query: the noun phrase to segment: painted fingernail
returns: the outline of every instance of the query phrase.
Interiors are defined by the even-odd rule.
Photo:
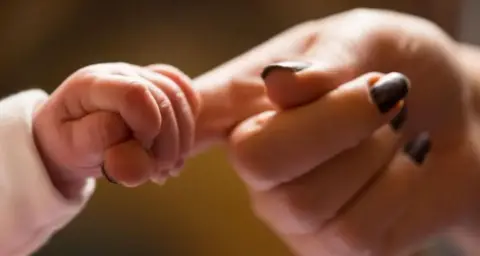
[[[405,153],[410,156],[411,159],[416,163],[420,165],[425,161],[426,157],[429,152],[431,148],[431,142],[430,137],[428,133],[421,133],[420,135],[416,137],[416,138],[405,145],[404,150]]]
[[[311,66],[311,64],[307,62],[288,61],[284,62],[280,62],[269,65],[265,67],[260,76],[264,79],[273,71],[278,70],[288,70],[294,73],[301,71]]]
[[[102,164],[101,167],[101,172],[105,179],[109,182],[113,184],[117,184],[119,183],[115,181],[107,172],[104,166],[104,164]]]
[[[397,131],[400,130],[405,122],[405,121],[407,114],[407,109],[406,105],[403,105],[400,111],[390,122],[390,124],[393,130]]]
[[[373,100],[379,109],[381,113],[385,113],[389,111],[398,104],[399,101],[405,98],[408,93],[410,85],[408,80],[403,74],[397,73],[389,73],[378,80],[370,89],[370,93]]]

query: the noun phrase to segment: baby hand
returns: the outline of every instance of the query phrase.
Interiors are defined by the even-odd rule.
[[[189,78],[177,69],[166,65],[156,65],[154,71],[130,64],[116,63],[93,65],[79,70],[72,75],[54,92],[46,103],[39,108],[34,117],[33,127],[36,144],[54,185],[67,197],[74,197],[83,186],[87,177],[99,177],[102,172],[111,181],[130,187],[137,186],[151,179],[159,183],[175,173],[193,146],[195,131],[195,119],[199,109],[199,99],[192,87]]]

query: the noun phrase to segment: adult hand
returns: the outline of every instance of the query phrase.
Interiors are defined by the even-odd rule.
[[[407,252],[429,238],[457,227],[474,232],[479,219],[478,209],[480,181],[478,166],[477,111],[478,87],[457,54],[459,46],[432,23],[415,17],[385,11],[355,10],[298,26],[220,68],[217,72],[234,74],[232,82],[245,81],[247,77],[260,84],[254,77],[261,74],[262,66],[270,62],[287,61],[273,64],[264,69],[262,74],[267,88],[267,94],[276,109],[256,115],[238,125],[230,135],[230,144],[232,157],[239,174],[249,187],[255,211],[265,221],[300,255],[317,255],[327,253],[335,255],[387,255]],[[394,71],[405,74],[411,82],[411,89],[407,97],[401,93],[386,93],[387,97],[379,100],[374,91],[390,91],[377,88],[405,88],[406,80],[399,74],[368,73],[372,71],[387,73]],[[387,101],[389,107],[375,107],[375,103]],[[425,161],[431,142],[433,147]]]

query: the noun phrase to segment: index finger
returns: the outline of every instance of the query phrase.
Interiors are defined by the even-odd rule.
[[[243,179],[256,189],[268,189],[282,183],[287,182],[302,175],[337,154],[356,145],[361,141],[369,136],[382,125],[391,120],[398,114],[403,106],[403,100],[408,93],[409,83],[406,77],[398,73],[391,73],[387,75],[376,73],[369,73],[339,87],[311,104],[279,113],[273,112],[265,112],[242,123],[233,131],[230,140],[235,162]]]

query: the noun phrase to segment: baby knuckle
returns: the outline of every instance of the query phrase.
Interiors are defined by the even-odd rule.
[[[125,100],[129,103],[136,104],[140,104],[145,103],[148,98],[150,97],[150,93],[148,85],[145,84],[140,81],[132,79],[133,80],[128,81],[126,87],[127,89],[125,93]]]

